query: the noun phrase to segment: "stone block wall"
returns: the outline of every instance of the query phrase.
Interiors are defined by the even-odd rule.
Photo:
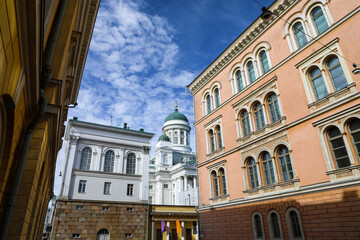
[[[110,235],[110,239],[125,239],[125,234],[131,234],[131,239],[145,239],[147,228],[146,230],[146,225],[148,213],[147,204],[130,203],[108,202],[82,201],[69,200],[57,200],[54,217],[53,230],[51,235],[51,239],[73,239],[73,234],[79,234],[79,239],[96,239],[98,232],[102,229],[107,229]]]

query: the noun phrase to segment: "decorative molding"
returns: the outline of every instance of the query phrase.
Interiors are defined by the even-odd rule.
[[[273,8],[270,9],[276,17],[266,22],[261,19],[260,17],[241,34],[220,56],[210,65],[211,67],[206,68],[193,82],[188,85],[192,94],[197,92],[207,83],[212,79],[232,61],[241,53],[245,50],[256,40],[269,28],[276,22],[293,6],[301,0],[285,0]]]
[[[204,125],[203,127],[206,128],[214,123],[218,120],[222,118],[222,115],[220,115],[216,117],[209,122]]]

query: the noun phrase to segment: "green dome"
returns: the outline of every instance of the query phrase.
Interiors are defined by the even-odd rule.
[[[178,109],[175,109],[175,111],[173,113],[169,114],[165,120],[165,122],[172,120],[183,120],[188,122],[188,120],[186,116],[181,113],[178,112]]]
[[[160,136],[158,140],[159,141],[169,141],[170,143],[170,138],[166,135],[164,134]]]

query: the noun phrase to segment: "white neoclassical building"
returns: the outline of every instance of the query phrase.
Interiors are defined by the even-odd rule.
[[[150,158],[149,151],[151,146],[150,142],[154,134],[150,133],[146,133],[143,129],[137,130],[130,130],[125,123],[123,128],[103,125],[80,121],[76,118],[68,121],[67,129],[65,137],[68,143],[65,153],[65,159],[63,172],[62,184],[59,197],[63,199],[92,200],[102,201],[145,202],[148,200],[149,167]]]
[[[191,151],[190,142],[190,134],[191,128],[187,117],[178,111],[177,107],[175,107],[175,111],[167,116],[162,129],[164,134],[160,136],[156,145],[156,155],[150,162],[149,198],[152,204],[171,205],[190,205],[194,206],[198,205],[198,196],[196,162],[196,153]]]

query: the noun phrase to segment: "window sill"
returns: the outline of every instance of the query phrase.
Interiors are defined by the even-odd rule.
[[[275,122],[268,124],[265,125],[262,129],[255,131],[252,132],[248,135],[247,136],[238,138],[237,141],[239,144],[242,143],[246,142],[249,140],[253,139],[271,131],[272,131],[278,127],[286,124],[285,119],[286,121],[286,117],[284,116],[283,115],[280,119]]]
[[[206,155],[208,159],[209,158],[210,158],[218,155],[224,152],[225,147],[224,146],[221,148],[217,149],[213,152],[209,153]]]
[[[360,178],[360,165],[353,165],[351,166],[339,169],[333,170],[331,170],[325,173],[330,176],[330,182],[334,182],[341,181],[345,179],[351,179]]]
[[[248,189],[243,191],[244,195],[245,195],[244,198],[260,197],[265,195],[279,193],[285,191],[292,188],[294,189],[298,189],[300,185],[299,184],[300,180],[297,178],[298,179],[294,179],[283,182],[278,182],[273,184],[262,186],[252,189]]]
[[[356,93],[356,83],[354,82],[345,87],[332,93],[321,99],[316,101],[309,104],[308,103],[308,108],[309,108],[311,112],[313,112],[323,107],[340,99],[348,95]]]
[[[208,200],[210,200],[210,204],[214,204],[219,203],[228,202],[229,200],[229,196],[231,195],[227,194],[226,195],[216,196],[218,197],[213,197]]]

